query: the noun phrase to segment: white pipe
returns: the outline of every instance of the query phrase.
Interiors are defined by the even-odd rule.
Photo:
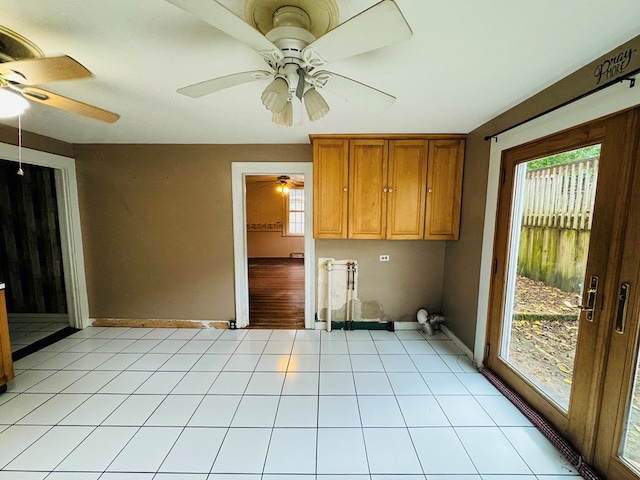
[[[346,322],[353,321],[353,316],[355,291],[354,290],[355,286],[356,262],[351,260],[347,264],[347,287]]]
[[[356,286],[357,270],[357,261],[353,260],[352,263],[352,273],[351,296],[351,321],[355,320],[354,319],[355,313],[355,303],[357,296]]]
[[[332,276],[333,264],[331,259],[328,259],[325,264],[327,271],[327,332],[331,332],[332,313],[331,312],[332,304],[331,306],[332,284]]]
[[[350,320],[350,310],[351,288],[351,264],[349,261],[347,264],[347,270],[346,293],[345,316],[345,328]]]

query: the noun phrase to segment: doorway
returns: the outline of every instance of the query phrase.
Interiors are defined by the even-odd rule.
[[[640,479],[640,453],[640,436],[636,439],[634,430],[640,431],[640,424],[631,413],[636,409],[635,390],[638,333],[637,286],[638,266],[636,212],[640,205],[640,182],[637,175],[640,110],[636,109],[609,116],[527,144],[503,151],[494,248],[494,265],[490,298],[485,363],[540,412],[580,451],[586,460],[611,478]]]
[[[277,175],[249,175],[245,177],[247,223],[246,227],[249,297],[249,320],[251,328],[278,328],[299,329],[305,327],[304,316],[304,212],[305,208],[304,187],[304,175],[283,174]]]
[[[17,146],[0,143],[0,158],[12,163],[17,170],[19,158],[23,160],[23,165],[32,165],[52,169],[55,182],[56,200],[60,234],[62,264],[68,319],[68,325],[73,328],[80,329],[90,324],[82,242],[78,196],[75,167],[75,159],[30,149],[23,147],[21,154]]]
[[[7,287],[5,291],[11,347],[14,357],[21,357],[24,351],[30,351],[59,337],[69,326],[69,321],[62,255],[55,174],[52,168],[23,164],[21,176],[14,162],[0,160],[0,203],[5,206],[0,210],[0,226],[3,233],[0,237],[0,275]]]
[[[254,176],[266,176],[277,177],[283,175],[291,177],[298,176],[304,179],[302,194],[305,200],[301,227],[304,231],[303,252],[290,251],[289,254],[303,258],[304,284],[304,328],[315,328],[315,246],[312,233],[312,162],[234,162],[232,168],[233,218],[236,307],[236,326],[241,327],[250,326],[249,255],[247,240],[247,225],[249,218],[247,212],[247,177]]]

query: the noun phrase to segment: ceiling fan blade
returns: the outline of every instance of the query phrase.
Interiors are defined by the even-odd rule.
[[[68,56],[52,57],[38,58],[1,63],[0,66],[0,77],[8,81],[25,85],[36,85],[56,81],[92,77],[92,73],[78,62]]]
[[[312,83],[317,87],[341,98],[348,102],[358,106],[373,113],[381,113],[388,109],[395,101],[395,97],[376,89],[346,77],[327,71],[319,71],[312,77]]]
[[[303,50],[303,59],[314,67],[318,67],[330,62],[388,46],[411,38],[413,33],[394,0],[384,0],[346,21],[313,42]]]
[[[273,72],[260,70],[256,71],[248,71],[216,78],[181,88],[176,91],[179,93],[193,98],[197,98],[228,88],[253,81],[267,79],[273,77]]]
[[[214,0],[166,0],[181,9],[196,16],[206,22],[252,48],[266,58],[272,60],[280,60],[283,56],[281,51],[269,40],[263,35],[223,5]]]
[[[38,88],[30,87],[26,87],[19,90],[24,97],[30,100],[41,103],[46,105],[75,113],[108,123],[113,123],[119,119],[119,115],[88,104],[59,95]]]

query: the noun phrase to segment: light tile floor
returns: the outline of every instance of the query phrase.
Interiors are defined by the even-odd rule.
[[[0,480],[390,480],[556,480],[580,477],[558,452],[472,365],[456,346],[441,334],[426,338],[418,331],[358,331],[204,330],[88,328],[14,363],[18,375],[0,399]]]
[[[9,328],[11,343],[11,348],[13,352],[32,344],[54,333],[69,327],[69,323],[68,319],[35,319],[33,318],[27,319],[20,317],[17,318],[9,316]]]

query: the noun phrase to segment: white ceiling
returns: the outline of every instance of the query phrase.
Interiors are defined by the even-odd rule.
[[[415,35],[409,41],[328,65],[327,69],[375,87],[398,98],[386,113],[375,116],[325,92],[332,111],[318,122],[310,122],[305,115],[301,125],[288,128],[276,126],[259,98],[267,82],[252,82],[194,100],[176,93],[177,88],[236,72],[265,68],[264,61],[253,50],[164,0],[0,0],[0,24],[30,39],[48,55],[68,54],[92,71],[96,78],[50,83],[43,88],[121,114],[119,122],[108,124],[34,103],[23,117],[23,129],[74,143],[307,143],[309,133],[466,133],[640,33],[640,0],[396,0]],[[377,0],[337,0],[341,23],[377,2]],[[244,0],[219,0],[241,17]],[[16,127],[16,119],[1,121]]]

